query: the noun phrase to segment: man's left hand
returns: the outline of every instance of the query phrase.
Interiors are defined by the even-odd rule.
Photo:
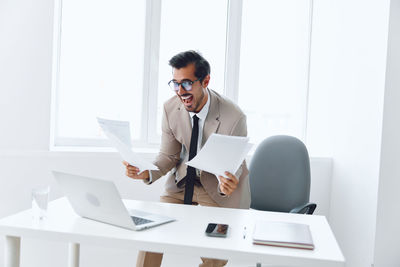
[[[232,174],[228,172],[224,172],[227,177],[219,176],[220,182],[219,187],[220,191],[226,195],[228,195],[232,194],[235,189],[236,189],[238,184],[238,180],[235,175]]]

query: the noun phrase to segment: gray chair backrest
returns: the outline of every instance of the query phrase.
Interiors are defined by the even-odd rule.
[[[251,160],[249,171],[251,195],[251,208],[260,210],[271,211],[288,212],[292,209],[307,203],[309,201],[310,189],[310,165],[308,152],[304,144],[298,139],[291,136],[279,135],[270,137],[261,142],[257,148]]]

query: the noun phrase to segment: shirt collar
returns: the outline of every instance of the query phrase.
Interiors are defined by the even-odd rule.
[[[200,112],[197,113],[193,112],[189,112],[189,113],[192,119],[194,115],[198,115],[196,116],[201,120],[205,120],[205,119],[207,116],[209,110],[210,102],[210,94],[207,89],[207,101],[206,103],[200,111]]]

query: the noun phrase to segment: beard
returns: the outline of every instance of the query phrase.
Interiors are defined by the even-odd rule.
[[[202,88],[201,93],[198,97],[196,97],[192,94],[185,94],[182,96],[186,96],[190,95],[193,97],[191,105],[189,106],[186,105],[184,100],[183,100],[181,96],[181,101],[182,101],[184,105],[186,110],[189,112],[199,112],[204,104],[203,102],[205,98],[205,90],[206,89]]]

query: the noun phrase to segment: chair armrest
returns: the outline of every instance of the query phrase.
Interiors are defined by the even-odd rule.
[[[313,214],[313,213],[317,206],[317,204],[313,203],[307,203],[305,204],[295,208],[288,212],[291,213],[308,214]]]

